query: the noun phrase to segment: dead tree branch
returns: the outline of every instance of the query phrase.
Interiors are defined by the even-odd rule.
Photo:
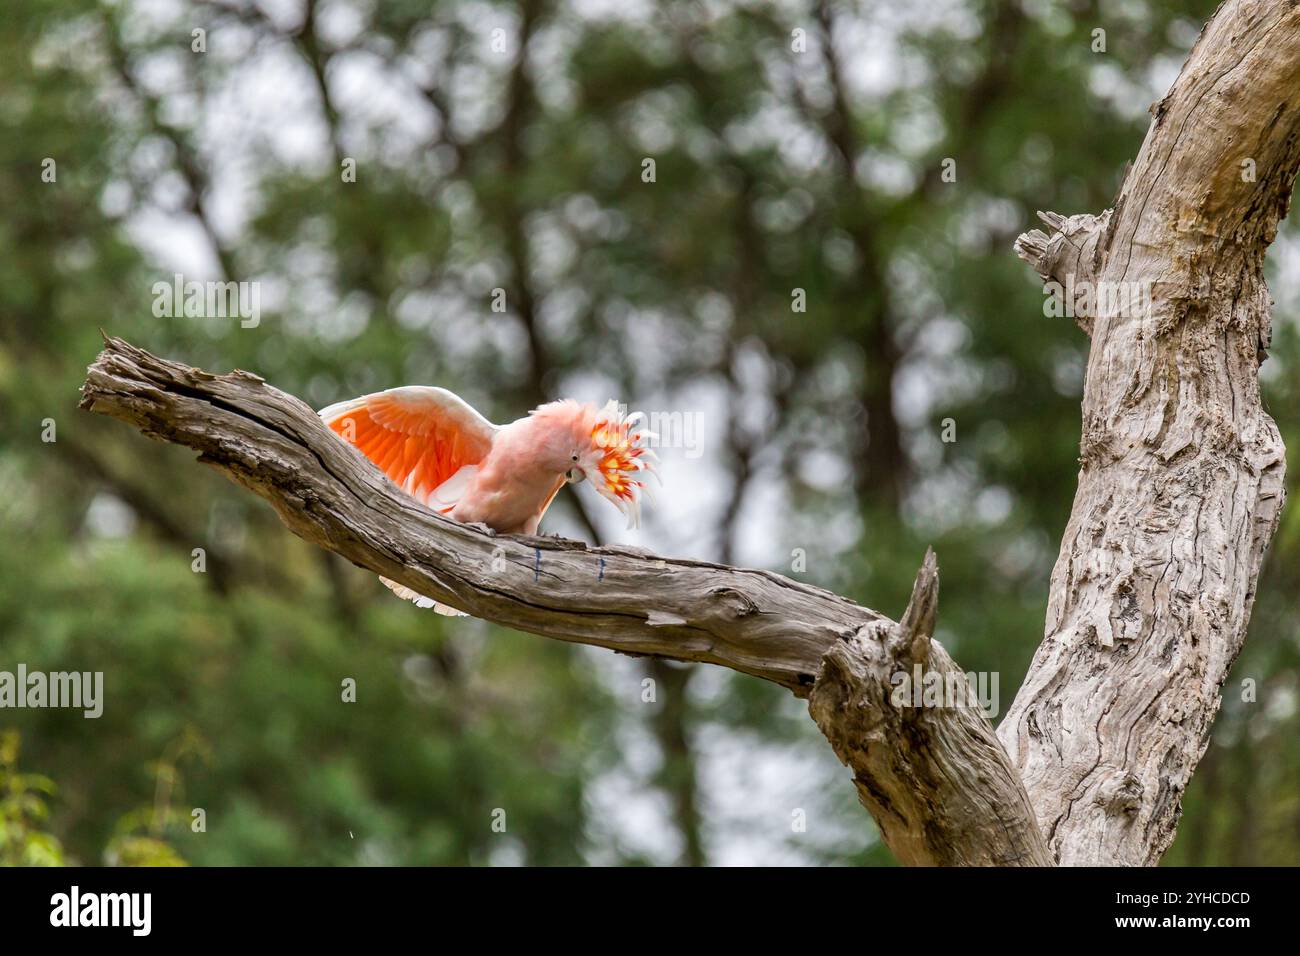
[[[392,485],[377,468],[325,428],[311,408],[244,371],[217,376],[154,356],[119,339],[108,338],[83,387],[82,407],[131,423],[149,436],[194,448],[205,462],[269,501],[292,532],[361,566],[487,620],[534,634],[641,655],[717,664],[775,682],[812,701],[815,719],[854,774],[864,801],[900,858],[912,863],[1050,863],[1023,788],[983,714],[964,698],[959,706],[929,708],[919,714],[890,700],[894,673],[917,664],[956,669],[931,637],[938,573],[929,555],[911,606],[901,625],[829,592],[764,571],[664,558],[629,548],[592,548],[566,539],[501,536],[438,516]],[[941,823],[910,831],[923,806]],[[907,728],[903,736],[865,732],[868,726]]]

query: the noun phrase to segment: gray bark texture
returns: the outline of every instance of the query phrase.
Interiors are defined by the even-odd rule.
[[[424,508],[324,426],[311,408],[244,371],[215,375],[162,359],[112,337],[86,375],[81,406],[126,421],[150,436],[193,448],[205,462],[269,501],[290,531],[362,567],[486,620],[535,634],[640,655],[717,664],[772,681],[810,700],[815,720],[854,774],[861,794],[901,859],[914,863],[1050,863],[1027,797],[989,722],[971,700],[957,706],[872,714],[878,703],[888,705],[892,676],[920,664],[956,668],[930,636],[938,581],[933,555],[927,555],[912,605],[928,609],[918,625],[912,610],[901,624],[826,591],[764,571],[671,559],[630,548],[589,548],[581,543],[552,537],[499,536],[480,526],[459,524]],[[904,727],[912,753],[898,760],[887,752],[896,745],[888,734],[866,728]]]
[[[961,689],[960,670],[933,639],[939,570],[928,553],[901,621],[781,575],[550,538],[502,536],[435,516],[324,427],[313,410],[246,371],[217,375],[165,360],[113,337],[87,372],[81,405],[200,452],[200,459],[269,501],[292,532],[362,567],[486,620],[547,637],[641,655],[716,664],[774,682],[803,698],[900,862],[918,865],[1155,864],[1174,837],[1182,795],[1206,745],[1224,680],[1243,643],[1260,567],[1283,503],[1284,450],[1277,428],[1261,407],[1257,373],[1269,341],[1270,302],[1262,273],[1263,256],[1287,210],[1300,159],[1300,6],[1292,0],[1228,0],[1206,27],[1171,92],[1154,109],[1154,121],[1113,208],[1096,216],[1041,214],[1050,231],[1033,230],[1019,238],[1016,251],[1048,281],[1059,283],[1091,345],[1085,389],[1078,492],[1054,572],[1044,640],[997,734],[968,692],[941,706],[906,706],[894,694],[899,675],[928,674]]]
[[[1286,0],[1233,0],[1222,5],[1203,31],[1171,92],[1153,108],[1153,123],[1112,209],[1096,217],[1041,215],[1052,231],[1022,235],[1016,249],[1047,281],[1094,292],[1091,314],[1077,317],[1092,339],[1085,386],[1078,490],[1052,579],[1044,641],[998,733],[1023,778],[1053,854],[1063,864],[1155,864],[1173,840],[1183,793],[1206,746],[1227,673],[1242,648],[1263,555],[1277,525],[1284,498],[1284,447],[1276,425],[1261,407],[1257,372],[1269,343],[1271,302],[1263,277],[1263,256],[1288,208],[1300,158],[1300,6]],[[1137,308],[1116,308],[1116,303],[1146,298]]]

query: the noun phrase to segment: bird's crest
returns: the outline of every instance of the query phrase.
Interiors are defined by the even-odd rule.
[[[601,454],[598,466],[602,482],[595,482],[596,490],[622,510],[629,518],[629,528],[640,525],[641,494],[650,494],[643,477],[653,474],[657,480],[656,455],[645,443],[658,436],[644,427],[644,415],[639,412],[625,416],[623,407],[612,399],[606,406],[595,414],[591,430],[591,443]]]
[[[644,427],[645,416],[641,413],[626,415],[623,407],[613,399],[602,408],[564,398],[539,407],[530,413],[535,417],[573,430],[574,439],[588,443],[595,454],[594,462],[589,458],[584,465],[595,491],[619,508],[628,518],[630,528],[640,525],[641,496],[650,494],[644,479],[651,474],[658,480],[657,457],[646,442],[659,436]]]

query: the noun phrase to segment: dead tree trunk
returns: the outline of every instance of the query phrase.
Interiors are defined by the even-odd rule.
[[[1156,863],[1173,838],[1183,792],[1205,745],[1227,671],[1242,646],[1260,565],[1283,500],[1283,447],[1276,428],[1260,406],[1257,373],[1269,337],[1269,302],[1261,272],[1263,255],[1287,209],[1300,158],[1300,6],[1289,0],[1228,0],[1207,27],[1155,120],[1114,208],[1098,216],[1044,217],[1054,232],[1022,235],[1017,250],[1046,278],[1103,304],[1078,316],[1092,340],[1084,400],[1079,489],[1053,578],[1046,635],[998,737],[968,695],[944,706],[915,708],[895,700],[896,679],[917,667],[944,680],[961,672],[932,637],[938,587],[937,567],[928,554],[901,622],[779,575],[547,538],[506,537],[447,520],[419,505],[323,426],[311,408],[244,372],[213,376],[112,339],[87,373],[82,405],[201,452],[199,458],[268,500],[293,532],[376,573],[483,618],[540,635],[638,654],[717,664],[775,682],[809,699],[810,713],[854,778],[861,799],[900,861],[912,864]]]
[[[1262,273],[1264,254],[1288,208],[1300,158],[1300,6],[1286,0],[1229,0],[1206,27],[1171,92],[1153,108],[1154,121],[1112,209],[1097,217],[1043,215],[1053,233],[1029,232],[1016,249],[1044,278],[1075,290],[1081,325],[1092,339],[1084,395],[1079,487],[1052,579],[1045,637],[999,735],[1022,775],[1054,855],[1065,864],[1155,864],[1173,839],[1185,788],[1207,744],[1225,678],[1243,645],[1263,554],[1276,528],[1284,496],[1284,449],[1277,427],[1261,406],[1257,373],[1269,342],[1271,304]]]

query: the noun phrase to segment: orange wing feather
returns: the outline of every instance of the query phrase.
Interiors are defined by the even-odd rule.
[[[452,392],[440,388],[410,386],[388,390],[331,406],[319,412],[327,425],[371,460],[394,482],[426,504],[431,493],[465,466],[478,464],[487,454],[497,428]]]

